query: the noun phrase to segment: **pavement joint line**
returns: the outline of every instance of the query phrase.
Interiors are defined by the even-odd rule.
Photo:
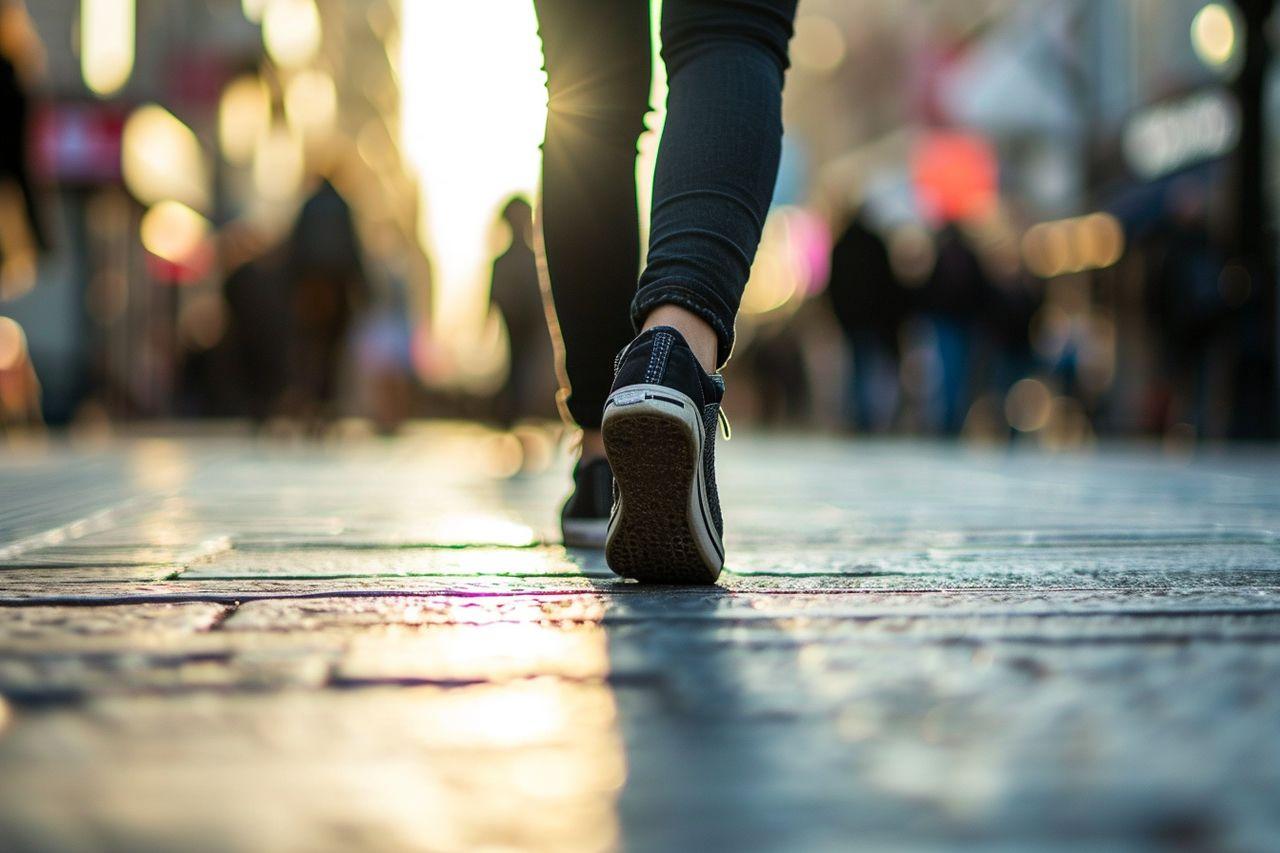
[[[630,588],[624,586],[618,589],[477,591],[447,590],[377,590],[330,590],[313,592],[168,594],[92,596],[46,596],[25,598],[1,597],[0,608],[17,608],[46,606],[121,606],[176,603],[210,603],[237,606],[254,601],[407,598],[515,599],[520,598],[550,599],[647,595],[656,599],[673,599],[708,593],[696,587],[684,593],[669,589]],[[1090,611],[1004,611],[980,613],[969,611],[954,614],[956,618],[973,616],[1012,617],[1020,616],[1039,617],[1090,615],[1115,616],[1168,616],[1172,617],[1250,615],[1280,615],[1280,607],[1234,608],[1117,609]],[[807,591],[800,593],[775,590],[723,590],[710,596],[759,596],[800,598],[819,596],[965,594],[1020,592],[1133,592],[1106,588],[1021,590],[1002,588],[998,589],[926,590],[858,590],[840,589]],[[936,617],[944,614],[917,611],[903,613],[830,615],[809,613],[787,614],[752,614],[753,618],[856,619],[925,616]],[[1145,592],[1221,592],[1220,586],[1201,589],[1145,588]],[[1237,592],[1280,592],[1280,588],[1266,587],[1229,588]],[[643,617],[673,619],[688,616],[684,614],[662,614]],[[721,615],[714,618],[743,618]]]

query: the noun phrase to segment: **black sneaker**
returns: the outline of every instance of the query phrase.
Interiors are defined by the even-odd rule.
[[[613,497],[613,478],[608,460],[601,458],[585,463],[579,461],[573,471],[574,489],[562,510],[561,517],[563,540],[565,547],[600,549],[604,546]]]
[[[608,565],[617,574],[646,582],[678,584],[711,584],[718,578],[724,563],[722,522],[714,474],[714,446],[724,387],[722,376],[704,372],[682,335],[674,328],[660,327],[642,333],[618,356],[612,393],[607,399],[602,426],[605,448],[615,476],[616,494],[605,546]]]

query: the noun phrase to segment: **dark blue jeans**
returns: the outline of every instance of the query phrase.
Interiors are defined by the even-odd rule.
[[[735,319],[773,193],[781,150],[781,94],[797,0],[664,0],[661,25],[662,53],[669,82],[668,113],[656,169],[647,264],[641,273],[635,181],[636,144],[649,108],[651,61],[648,0],[535,0],[548,78],[549,104],[544,153],[541,224],[544,253],[570,388],[568,412],[582,428],[597,428],[611,383],[613,358],[654,308],[666,304],[681,306],[700,316],[717,332],[721,364],[732,351]]]

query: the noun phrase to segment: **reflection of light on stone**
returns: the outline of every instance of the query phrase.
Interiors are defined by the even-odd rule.
[[[394,724],[409,749],[430,750],[431,765],[448,767],[425,801],[420,794],[406,809],[417,832],[410,847],[426,849],[615,849],[618,845],[616,799],[627,774],[624,753],[618,732],[616,706],[606,683],[582,684],[549,677],[518,682],[426,691],[401,692],[387,702],[400,708],[407,699],[415,704],[384,721]]]
[[[10,370],[19,365],[24,358],[26,349],[25,335],[21,326],[11,318],[0,316],[0,371]]]
[[[795,32],[792,44],[792,56],[797,66],[819,72],[831,72],[842,64],[846,55],[846,47],[844,35],[837,24],[829,18],[819,15],[806,14],[799,17],[795,23]]]
[[[1221,3],[1209,3],[1202,8],[1193,19],[1191,30],[1192,45],[1198,57],[1209,67],[1219,67],[1228,63],[1235,54],[1237,41],[1235,24],[1231,12]]]
[[[392,678],[452,682],[498,682],[546,676],[584,681],[606,678],[609,668],[606,636],[599,624],[576,625],[534,622],[493,622],[473,625],[441,624],[410,628],[395,628],[355,640],[343,665],[343,671],[359,678]],[[511,740],[518,742],[541,738],[542,732],[560,725],[548,692],[539,691],[526,719],[515,719],[515,708],[494,707],[496,729],[524,726],[533,731],[513,732]],[[488,723],[476,721],[477,736],[498,737],[487,733]]]
[[[1021,432],[1034,432],[1041,429],[1048,423],[1051,412],[1052,394],[1046,385],[1038,379],[1026,378],[1014,384],[1007,395],[1005,403],[1005,416],[1011,427]]]
[[[228,161],[240,165],[247,164],[252,159],[255,143],[268,127],[271,119],[271,109],[270,96],[264,83],[257,75],[247,74],[237,78],[224,89],[219,108],[219,139],[222,152]]]
[[[422,539],[441,545],[468,544],[478,544],[520,547],[531,545],[537,540],[529,526],[502,517],[477,514],[445,514],[435,517],[423,532]]]
[[[301,141],[286,125],[279,124],[260,138],[255,151],[252,171],[255,189],[265,199],[279,201],[291,198],[299,189],[305,176],[305,158]]]
[[[165,491],[176,489],[187,481],[191,469],[190,462],[177,442],[161,439],[145,439],[137,442],[133,447],[129,459],[130,469],[137,484],[143,488]]]
[[[210,223],[196,211],[177,201],[164,201],[152,207],[144,216],[141,223],[141,241],[145,249],[157,257],[174,264],[188,263],[203,245],[210,231]]]
[[[131,114],[124,127],[122,141],[122,170],[127,189],[143,204],[153,204],[170,198],[199,210],[207,209],[209,180],[200,143],[190,128],[162,107],[151,104],[140,107]]]
[[[316,55],[320,47],[322,38],[321,19],[314,0],[269,0],[262,16],[262,31],[264,44],[268,54],[275,63],[286,68],[296,68],[304,65]]]
[[[337,94],[333,78],[323,71],[309,70],[294,75],[285,86],[284,102],[287,119],[290,125],[303,136],[321,136],[329,132],[333,126],[337,115]]]
[[[132,72],[135,56],[136,9],[134,0],[82,0],[80,10],[80,45],[82,76],[89,89],[100,96],[112,95],[127,82]]]
[[[421,197],[424,210],[419,238],[435,262],[432,320],[434,334],[463,368],[468,366],[485,326],[487,275],[489,262],[487,236],[499,205],[515,191],[534,195],[538,180],[546,97],[532,4],[512,4],[504,0],[471,0],[465,3],[404,3],[402,13],[403,50],[400,59],[404,109],[400,144],[422,176]],[[485,353],[499,374],[503,362]],[[459,68],[465,70],[466,86],[458,85]]]

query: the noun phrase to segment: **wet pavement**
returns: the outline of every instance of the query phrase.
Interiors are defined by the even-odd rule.
[[[423,425],[402,439],[294,446],[213,437],[145,438],[7,452],[0,465],[0,849],[372,850],[556,849],[841,850],[867,848],[1268,850],[1280,835],[1280,456],[1271,451],[1212,452],[1190,461],[1139,448],[1057,456],[809,438],[734,438],[720,460],[731,566],[718,589],[650,589],[613,579],[598,556],[557,547],[553,515],[567,480],[564,458],[532,438],[524,449],[540,473],[512,476],[520,445],[475,428]]]

